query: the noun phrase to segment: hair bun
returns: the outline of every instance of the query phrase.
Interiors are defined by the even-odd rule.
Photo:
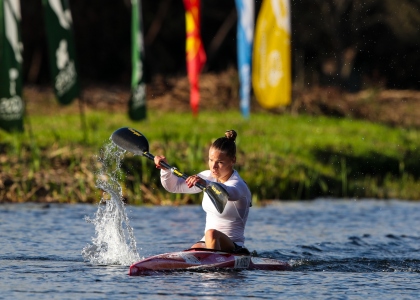
[[[227,130],[225,133],[225,137],[230,140],[234,140],[232,141],[235,142],[237,135],[236,131],[232,129],[233,130]]]

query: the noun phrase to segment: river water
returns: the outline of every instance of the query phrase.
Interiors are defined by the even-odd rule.
[[[101,149],[98,159],[101,165],[97,171],[97,186],[103,193],[98,205],[40,204],[0,204],[0,299],[171,299],[213,299],[244,298],[271,299],[285,298],[292,299],[418,299],[420,292],[420,203],[401,201],[349,200],[320,199],[304,202],[275,202],[263,207],[255,206],[251,208],[246,229],[246,246],[260,256],[287,261],[294,267],[291,271],[189,271],[133,277],[127,275],[129,265],[144,257],[186,249],[203,236],[205,215],[200,206],[162,207],[126,206],[122,203],[121,162],[126,153],[111,142]]]
[[[127,276],[128,265],[140,258],[187,248],[201,236],[204,226],[204,213],[199,206],[165,207],[137,207],[127,206],[113,207],[109,204],[87,205],[0,204],[0,299],[199,299],[255,298],[260,299],[310,299],[418,299],[420,292],[420,203],[401,201],[348,200],[319,199],[306,202],[275,202],[269,206],[251,208],[246,231],[246,245],[251,250],[256,250],[259,256],[270,257],[287,261],[293,265],[293,271],[255,271],[181,272],[135,277]]]

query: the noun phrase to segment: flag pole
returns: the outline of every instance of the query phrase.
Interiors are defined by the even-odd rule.
[[[87,124],[87,120],[85,110],[85,101],[83,97],[81,96],[80,95],[77,99],[79,110],[81,126],[83,133],[83,141],[86,145],[88,143],[89,139],[89,129]]]

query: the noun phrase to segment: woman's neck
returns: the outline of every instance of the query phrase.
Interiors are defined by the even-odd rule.
[[[234,171],[235,170],[231,170],[228,174],[222,177],[217,178],[217,182],[223,183],[227,181],[232,175]]]

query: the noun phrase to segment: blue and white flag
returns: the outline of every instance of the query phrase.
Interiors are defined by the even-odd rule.
[[[251,82],[251,71],[252,53],[254,29],[254,0],[235,0],[238,15],[237,38],[238,68],[240,87],[240,107],[242,115],[246,118],[248,118],[250,114],[250,104]]]

